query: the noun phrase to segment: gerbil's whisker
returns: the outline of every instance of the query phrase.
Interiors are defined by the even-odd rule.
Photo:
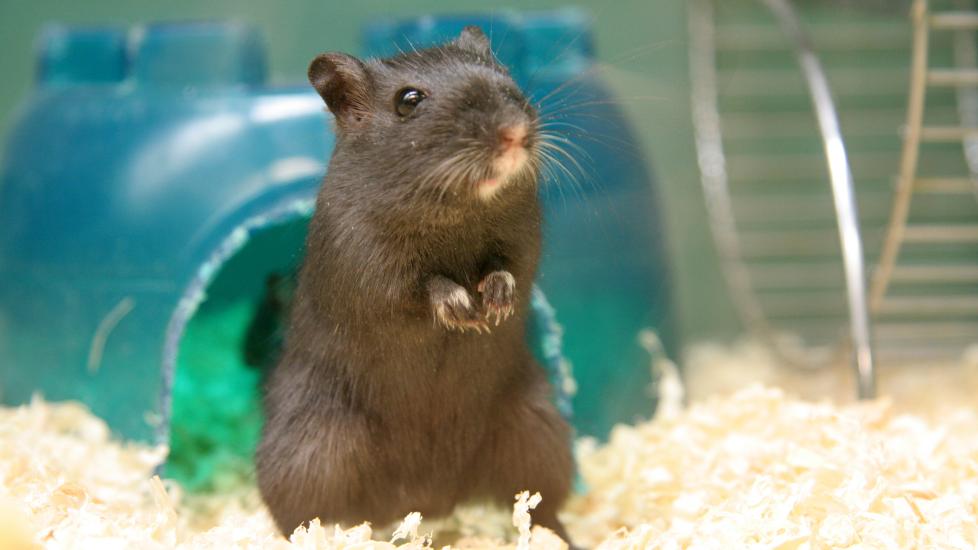
[[[547,138],[544,142],[550,145],[563,144],[572,147],[583,155],[587,156],[589,160],[592,160],[589,154],[583,147],[559,133],[542,131],[541,134]]]
[[[541,149],[540,154],[543,159],[547,162],[547,165],[561,172],[572,180],[577,179],[573,173],[555,154],[550,151],[545,149]]]
[[[539,99],[537,103],[541,103],[550,97],[560,92],[570,85],[578,83],[600,71],[607,69],[615,69],[620,63],[637,60],[640,56],[676,42],[667,40],[648,44],[623,52],[617,56],[603,63],[593,63],[585,70],[580,72],[573,78],[565,82]],[[569,46],[574,41],[570,41]]]
[[[613,100],[589,100],[585,101],[561,104],[554,104],[559,109],[546,110],[541,107],[538,109],[543,117],[551,117],[568,112],[572,110],[584,107],[601,106],[611,106],[620,105],[625,101],[659,101],[665,99],[663,96],[631,96],[629,97],[624,97]]]
[[[435,193],[435,197],[438,202],[443,202],[446,195],[450,192],[453,185],[474,179],[478,174],[482,161],[476,140],[467,140],[469,146],[441,162],[423,176],[419,182],[418,188],[426,191],[430,189]]]
[[[637,144],[604,132],[597,132],[592,129],[587,129],[572,123],[559,120],[549,120],[539,126],[541,130],[545,130],[559,128],[564,128],[569,129],[558,133],[577,138],[587,140],[599,145],[604,145],[608,143],[612,143],[619,146],[634,156],[640,156],[641,152]]]
[[[570,183],[573,190],[579,196],[583,196],[583,190],[580,186],[578,178],[561,160],[554,152],[555,149],[550,147],[541,147],[539,151],[540,156],[545,162],[552,177],[552,180],[558,187],[565,203],[567,198],[563,196],[564,190],[564,185],[561,185],[561,178],[557,177],[559,172],[566,176],[566,181]]]
[[[418,53],[418,50],[414,43],[411,41],[409,37],[405,36],[404,37],[404,38],[408,43],[410,47],[414,53]]]
[[[578,159],[564,147],[572,147],[582,155],[588,163],[593,164],[593,160],[588,152],[577,144],[562,136],[546,131],[539,132],[540,138],[539,149],[541,153],[555,169],[565,174],[578,193],[583,194],[583,182],[587,181],[596,187],[600,187],[592,171],[588,170]],[[576,170],[576,174],[569,168],[568,163]]]
[[[415,189],[419,192],[427,192],[430,188],[434,187],[439,191],[438,198],[439,202],[443,198],[446,188],[443,182],[436,180],[445,180],[443,176],[449,172],[460,160],[459,155],[454,155],[445,159],[429,171],[423,175]],[[437,182],[437,187],[434,186]]]
[[[565,208],[567,204],[567,198],[564,187],[561,183],[557,167],[560,166],[559,171],[566,173],[566,167],[562,166],[559,160],[554,157],[550,152],[541,149],[537,151],[541,159],[543,168],[548,178],[547,180],[557,187]]]
[[[541,133],[548,138],[541,141],[541,147],[551,150],[555,153],[562,155],[576,167],[583,177],[588,173],[576,158],[567,151],[561,144],[572,147],[587,158],[589,162],[593,163],[593,160],[588,152],[584,148],[562,136],[545,133]]]
[[[567,89],[571,85],[583,83],[585,78],[590,77],[594,70],[594,65],[586,70],[581,72],[574,77],[566,81],[538,99],[534,100],[534,102],[538,107],[544,103],[548,99]]]

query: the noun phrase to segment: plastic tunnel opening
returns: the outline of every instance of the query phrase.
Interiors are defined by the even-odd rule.
[[[212,264],[219,267],[208,285],[204,278],[202,299],[189,316],[175,347],[176,357],[170,394],[169,455],[163,474],[179,482],[190,493],[222,493],[254,482],[253,458],[263,422],[262,389],[282,346],[288,308],[303,255],[309,216],[296,214],[284,220],[241,232],[248,237],[226,254],[216,254]],[[529,345],[551,380],[556,406],[569,420],[572,415],[571,400],[576,387],[569,363],[563,355],[563,330],[543,292],[534,288],[531,321],[526,328]],[[211,270],[202,265],[202,274]]]
[[[302,216],[256,230],[239,250],[225,262],[207,288],[205,298],[188,322],[179,344],[173,383],[169,446],[170,452],[165,474],[179,481],[188,492],[217,492],[253,481],[253,454],[258,441],[263,420],[261,401],[262,384],[273,365],[281,341],[284,318],[283,302],[287,302],[301,259],[309,218]]]

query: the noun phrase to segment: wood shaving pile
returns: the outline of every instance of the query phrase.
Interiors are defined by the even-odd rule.
[[[726,398],[707,399],[674,418],[615,428],[608,446],[581,445],[580,460],[583,476],[593,491],[573,505],[572,537],[601,548],[975,548],[978,543],[978,415],[965,409],[935,426],[916,416],[895,414],[889,400],[842,407],[790,399],[780,390],[754,386]],[[607,536],[621,526],[631,527]]]
[[[104,549],[270,549],[274,550],[407,549],[432,549],[432,537],[421,530],[421,514],[411,513],[388,537],[366,524],[347,529],[313,523],[307,528],[298,528],[288,540],[278,535],[270,516],[259,504],[253,488],[205,501],[181,498],[179,486],[167,485],[153,474],[156,466],[163,460],[167,449],[112,441],[107,425],[78,403],[48,403],[38,398],[28,405],[15,408],[0,408],[0,550],[93,548]],[[546,550],[563,548],[563,542],[548,530],[530,525],[531,511],[540,498],[526,493],[517,496],[512,517],[520,549]],[[438,522],[442,529],[452,529],[464,536],[456,542],[459,548],[514,548],[513,544],[477,536],[465,537],[465,526],[487,516],[477,509],[465,509],[450,521]],[[206,518],[194,517],[204,509]]]
[[[665,396],[664,414],[649,422],[617,427],[606,445],[583,439],[578,446],[581,474],[589,492],[572,500],[564,517],[577,544],[598,548],[975,548],[978,544],[978,415],[971,404],[934,418],[899,413],[890,400],[841,405],[803,401],[780,390],[758,385],[740,389],[731,395],[706,398],[685,409],[678,408],[677,395]],[[391,532],[373,529],[367,524],[347,529],[315,523],[286,539],[278,535],[251,488],[204,503],[182,495],[178,487],[152,476],[166,450],[113,441],[104,423],[78,404],[36,401],[20,408],[0,408],[0,548],[103,548],[262,549],[433,548],[445,541],[457,548],[562,548],[562,542],[548,530],[529,527],[536,495],[518,494],[512,515],[486,515],[482,509],[462,509],[450,520],[432,523],[413,513]]]
[[[745,339],[732,344],[706,343],[693,346],[685,358],[683,376],[691,402],[701,401],[715,395],[727,395],[754,383],[790,390],[792,394],[807,400],[831,399],[835,404],[851,404],[856,400],[856,382],[853,369],[846,355],[836,357],[837,361],[816,369],[809,369],[787,366],[765,346],[753,340]],[[900,412],[910,412],[938,422],[945,416],[963,407],[978,408],[978,342],[955,360],[887,362],[877,369],[878,393],[889,397]]]

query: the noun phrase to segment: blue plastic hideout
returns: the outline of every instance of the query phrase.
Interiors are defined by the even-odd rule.
[[[289,276],[301,260],[306,223],[334,141],[320,97],[307,85],[267,87],[264,45],[256,28],[236,23],[179,23],[125,29],[50,27],[41,36],[35,89],[25,101],[3,151],[0,182],[0,391],[4,403],[24,403],[37,391],[49,399],[81,399],[124,437],[170,443],[172,473],[194,487],[214,486],[213,465],[235,463],[246,471],[261,421],[259,389],[266,367],[251,366],[243,356],[271,280]],[[538,14],[427,18],[371,25],[364,34],[364,54],[384,55],[453,38],[467,24],[479,24],[491,36],[496,53],[532,98],[542,100],[541,112],[567,140],[571,160],[541,187],[547,221],[533,341],[548,364],[559,364],[559,336],[549,318],[545,295],[564,329],[562,353],[573,363],[577,387],[572,416],[580,433],[604,435],[614,423],[653,412],[648,357],[636,341],[640,329],[654,327],[672,345],[672,317],[655,182],[626,119],[593,69],[593,46],[587,18],[576,10]],[[272,326],[262,338],[281,337]]]

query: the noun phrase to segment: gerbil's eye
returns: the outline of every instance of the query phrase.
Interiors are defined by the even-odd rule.
[[[395,109],[398,115],[402,117],[406,117],[413,113],[419,103],[425,99],[426,95],[420,90],[413,88],[405,88],[397,93],[395,99]]]

